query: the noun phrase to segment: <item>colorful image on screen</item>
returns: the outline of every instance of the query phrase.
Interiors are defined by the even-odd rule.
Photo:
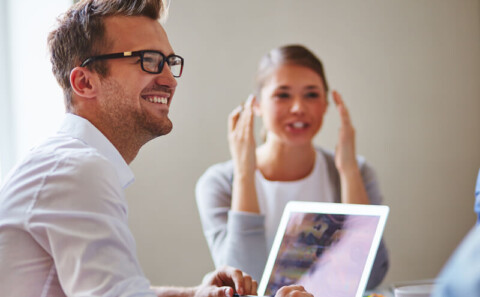
[[[358,215],[344,215],[293,213],[287,224],[286,229],[266,291],[264,295],[275,295],[276,291],[284,285],[299,284],[315,296],[331,297],[350,297],[355,296],[375,233],[379,220],[378,216]]]

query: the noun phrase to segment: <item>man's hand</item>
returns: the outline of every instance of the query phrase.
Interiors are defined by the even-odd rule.
[[[241,270],[226,266],[218,269],[212,273],[205,279],[203,284],[197,287],[195,297],[232,297],[234,293],[241,295],[257,295],[257,282],[251,278],[248,274],[242,272]]]

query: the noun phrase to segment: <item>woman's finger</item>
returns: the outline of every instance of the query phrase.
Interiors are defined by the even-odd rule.
[[[333,98],[336,106],[341,118],[342,124],[347,124],[349,125],[351,123],[350,118],[350,116],[347,108],[341,96],[338,92],[334,90],[332,93]]]
[[[242,105],[238,105],[229,115],[228,126],[228,128],[230,132],[234,130],[235,130],[237,124],[242,111],[243,107]]]
[[[234,128],[236,133],[240,139],[245,139],[243,140],[251,139],[253,135],[254,125],[254,117],[252,104],[253,100],[252,97],[249,97],[243,106],[243,110],[239,116]]]
[[[229,131],[234,131],[239,123],[243,127],[245,126],[251,129],[253,128],[253,106],[255,99],[254,95],[250,94],[247,99],[245,103],[238,106],[230,113],[229,118]],[[246,122],[246,125],[243,124]]]
[[[247,99],[245,103],[245,106],[251,109],[252,109],[255,101],[256,100],[254,95],[252,94],[250,94]]]

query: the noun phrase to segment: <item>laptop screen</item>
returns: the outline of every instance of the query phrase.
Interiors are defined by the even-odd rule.
[[[365,206],[325,203],[295,202],[295,206],[287,205],[275,239],[266,269],[260,285],[259,295],[275,295],[276,291],[283,286],[294,284],[303,285],[307,291],[316,296],[323,296],[346,297],[361,296],[365,288],[381,236],[386,217],[385,206]]]

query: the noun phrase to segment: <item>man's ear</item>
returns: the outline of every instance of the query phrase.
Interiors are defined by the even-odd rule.
[[[97,93],[97,88],[98,76],[94,73],[88,69],[84,67],[75,67],[70,73],[70,82],[73,92],[75,93],[80,97],[88,98],[92,98],[96,97]]]

